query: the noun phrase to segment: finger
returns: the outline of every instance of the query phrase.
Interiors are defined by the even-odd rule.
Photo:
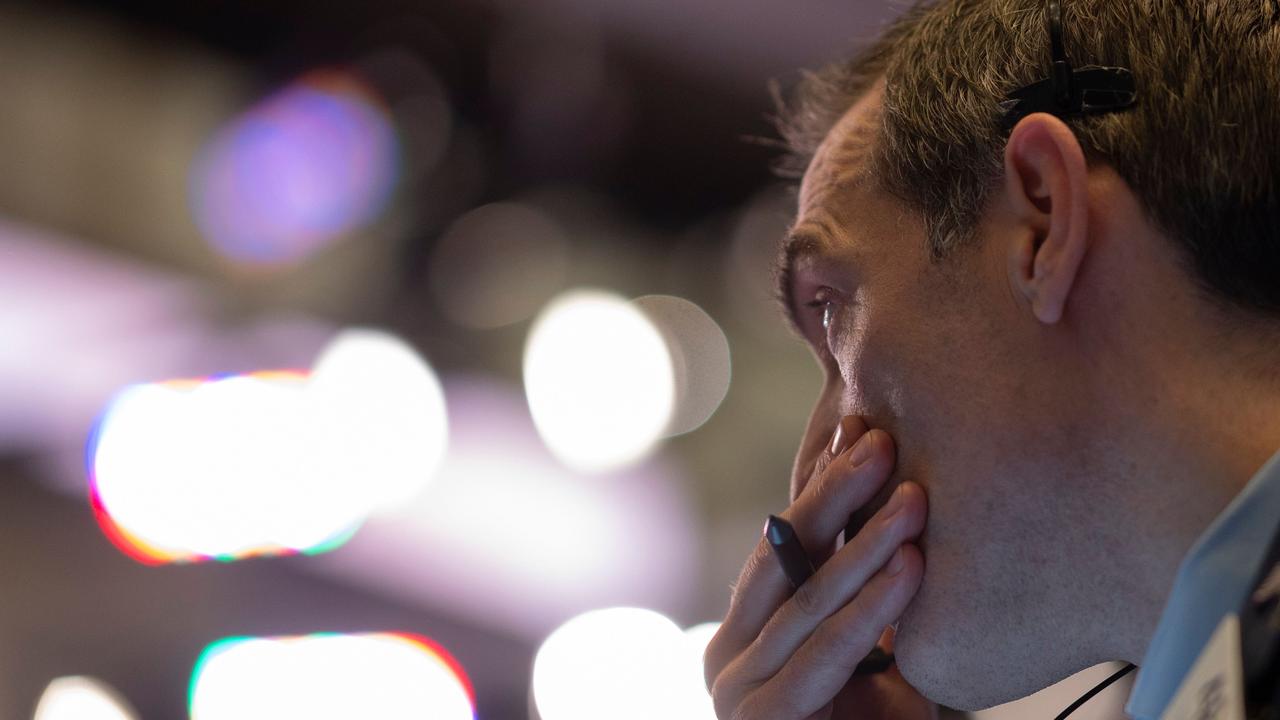
[[[812,480],[820,476],[829,465],[832,460],[847,450],[870,429],[860,415],[847,415],[842,417],[835,430],[833,435],[814,459],[806,472],[801,473],[800,482],[794,485],[789,500],[793,503]]]
[[[835,457],[817,477],[807,484],[801,494],[780,516],[791,523],[802,546],[809,550],[811,559],[815,557],[812,548],[834,546],[834,539],[852,511],[868,501],[885,481],[893,468],[893,442],[883,430],[870,430],[859,437],[850,450]],[[793,588],[788,580],[774,581],[780,575],[776,572],[744,579],[746,586],[744,594],[767,597],[773,601],[767,611],[756,617],[758,627],[769,618],[778,605],[791,595]],[[779,565],[768,543],[762,540],[760,544],[771,565]],[[762,587],[753,587],[758,582]]]
[[[781,516],[791,522],[802,544],[814,556],[813,548],[824,548],[823,558],[814,557],[816,566],[834,551],[836,538],[841,534],[851,514],[869,502],[885,484],[893,469],[896,454],[893,439],[883,430],[871,429],[861,436],[849,451],[833,459],[826,470],[806,485],[803,492]]]
[[[800,499],[806,490],[825,475],[829,467],[870,431],[861,416],[849,415],[843,417],[837,428],[836,435],[823,452],[820,452],[801,482],[793,483],[791,498],[792,504]],[[815,567],[822,564],[836,548],[835,541],[826,542],[824,538],[807,541],[801,536],[802,546],[806,549]]]
[[[852,600],[823,622],[778,672],[748,695],[744,703],[749,709],[744,716],[768,718],[805,717],[820,710],[836,696],[849,680],[858,662],[873,648],[887,626],[899,618],[918,588],[923,572],[924,558],[914,545],[906,544],[901,547],[901,566],[894,575],[892,563],[880,569]]]
[[[778,652],[761,633],[778,609],[789,593],[789,585],[755,590],[764,573],[746,578],[751,585],[744,596],[757,601],[767,593],[776,593],[758,610],[744,601],[732,607],[721,632],[722,648],[731,654],[711,659],[716,666],[706,668],[716,707],[735,707],[743,696],[769,677],[786,661],[791,651]],[[865,434],[850,452],[840,455],[784,514],[791,516],[811,533],[826,533],[832,538],[840,530],[851,509],[867,501],[884,481],[892,466],[892,441],[884,431],[872,430]],[[794,632],[789,647],[793,650],[823,618],[813,617],[807,620],[801,632]],[[746,612],[761,612],[753,625],[731,625],[732,621],[742,622]],[[862,577],[869,576],[878,565],[870,567]],[[777,560],[766,558],[770,566],[778,566]],[[726,662],[724,669],[715,674],[720,662]],[[880,565],[886,559],[886,554],[879,557]]]
[[[866,501],[883,481],[892,462],[892,442],[882,430],[863,433],[851,450],[843,451],[833,460],[826,463],[818,477],[806,485],[801,497],[780,515],[792,523],[805,547],[816,547],[820,532],[832,539],[853,508]],[[715,679],[712,674],[752,642],[766,622],[791,593],[792,588],[767,542],[762,538],[757,544],[739,577],[724,622],[709,644],[705,669],[709,683]],[[851,463],[860,463],[854,482],[848,482]],[[847,431],[850,426],[842,422],[842,429]]]
[[[709,643],[704,658],[704,671],[706,683],[710,688],[722,667],[754,638],[763,624],[790,591],[790,585],[767,543],[762,539],[752,551],[732,588],[729,613]],[[829,466],[832,459],[847,450],[867,429],[861,417],[845,415],[809,470],[812,475],[821,475]],[[747,602],[750,592],[762,593],[760,597]]]
[[[855,598],[902,544],[918,536],[924,528],[927,504],[923,489],[915,483],[905,481],[898,489],[889,503],[884,506],[852,541],[844,546],[783,604],[766,624],[748,650],[736,657],[730,670],[748,680],[758,682],[777,673],[830,616]],[[883,629],[883,624],[875,630],[872,645],[878,640]]]

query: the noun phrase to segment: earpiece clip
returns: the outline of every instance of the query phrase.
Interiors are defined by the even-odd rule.
[[[1061,0],[1047,0],[1046,13],[1051,45],[1052,69],[1049,77],[1014,91],[1001,104],[1004,131],[1009,131],[1024,117],[1035,112],[1046,112],[1062,118],[1104,113],[1122,110],[1134,104],[1137,96],[1133,74],[1129,69],[1117,67],[1087,66],[1075,69],[1066,54],[1063,36],[1063,13]]]

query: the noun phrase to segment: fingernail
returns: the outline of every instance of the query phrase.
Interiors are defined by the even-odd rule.
[[[832,457],[837,456],[848,448],[850,440],[849,434],[845,428],[845,420],[843,417],[838,424],[831,441],[829,447]]]
[[[871,432],[869,431],[862,435],[854,446],[850,459],[850,467],[857,467],[869,459],[872,453],[872,447]]]
[[[905,561],[903,551],[900,545],[888,563],[886,569],[887,575],[891,577],[895,576],[901,572],[905,565]]]
[[[894,491],[885,507],[885,517],[891,517],[903,506],[903,490],[900,483]]]

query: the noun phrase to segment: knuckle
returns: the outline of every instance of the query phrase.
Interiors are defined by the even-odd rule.
[[[739,693],[730,691],[725,680],[722,676],[716,680],[711,689],[712,703],[715,714],[717,718],[727,719],[739,717],[743,709],[739,702]]]
[[[779,689],[762,688],[759,692],[749,697],[736,709],[733,720],[788,720],[801,717],[800,707],[804,700],[796,693]]]
[[[733,709],[732,714],[725,716],[731,720],[763,720],[768,716],[764,714],[753,705],[745,702]],[[777,720],[775,717],[770,720]]]
[[[703,654],[703,677],[706,688],[709,692],[713,691],[718,683],[722,682],[730,665],[729,651],[723,648],[724,641],[719,631],[708,644]]]
[[[717,718],[728,718],[735,717],[751,704],[752,695],[762,681],[751,681],[744,666],[743,656],[739,655],[728,663],[708,685],[713,707]]]
[[[710,692],[717,717],[724,717],[729,701],[728,693],[726,691],[722,677],[714,677],[709,685]]]
[[[820,507],[828,501],[837,485],[832,479],[839,469],[840,465],[834,463],[827,471],[814,479],[806,489],[804,500],[805,504],[812,507]]]
[[[717,718],[721,719],[725,719],[733,717],[735,712],[735,708],[729,704],[722,693],[720,694],[712,693],[712,699],[713,709]]]
[[[841,669],[847,669],[851,671],[871,648],[861,648],[864,643],[857,633],[835,626],[831,623],[822,623],[811,636],[814,654],[827,664],[835,664]]]
[[[731,614],[743,600],[744,588],[751,586],[748,580],[760,572],[770,560],[769,555],[771,551],[765,541],[761,540],[756,545],[744,564],[738,582],[731,588],[730,609]]]
[[[706,689],[710,692],[713,688],[716,678],[719,673],[719,664],[716,660],[715,649],[714,645],[709,643],[702,656],[703,678]]]
[[[834,458],[829,451],[824,450],[817,458],[810,473],[809,482],[806,487],[811,487],[816,480],[822,476],[822,475],[831,464]]]
[[[771,560],[772,549],[765,540],[761,539],[756,544],[746,563],[743,574],[744,580],[753,576],[760,572],[762,568],[767,567],[767,563]]]

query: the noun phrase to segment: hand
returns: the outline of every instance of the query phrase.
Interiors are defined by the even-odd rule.
[[[872,517],[848,543],[833,552],[835,541],[854,512],[873,498],[889,476],[895,460],[892,440],[883,430],[869,430],[859,418],[848,416],[815,464],[808,481],[781,516],[793,525],[803,545],[811,550],[819,570],[794,593],[767,541],[760,540],[737,581],[727,617],[709,644],[704,657],[705,675],[719,720],[934,720],[937,708],[908,685],[894,666],[876,675],[852,675],[857,663],[878,644],[891,652],[894,624],[918,589],[923,572],[923,556],[911,541],[923,531],[927,509],[923,489],[915,483],[902,482],[892,499]]]

